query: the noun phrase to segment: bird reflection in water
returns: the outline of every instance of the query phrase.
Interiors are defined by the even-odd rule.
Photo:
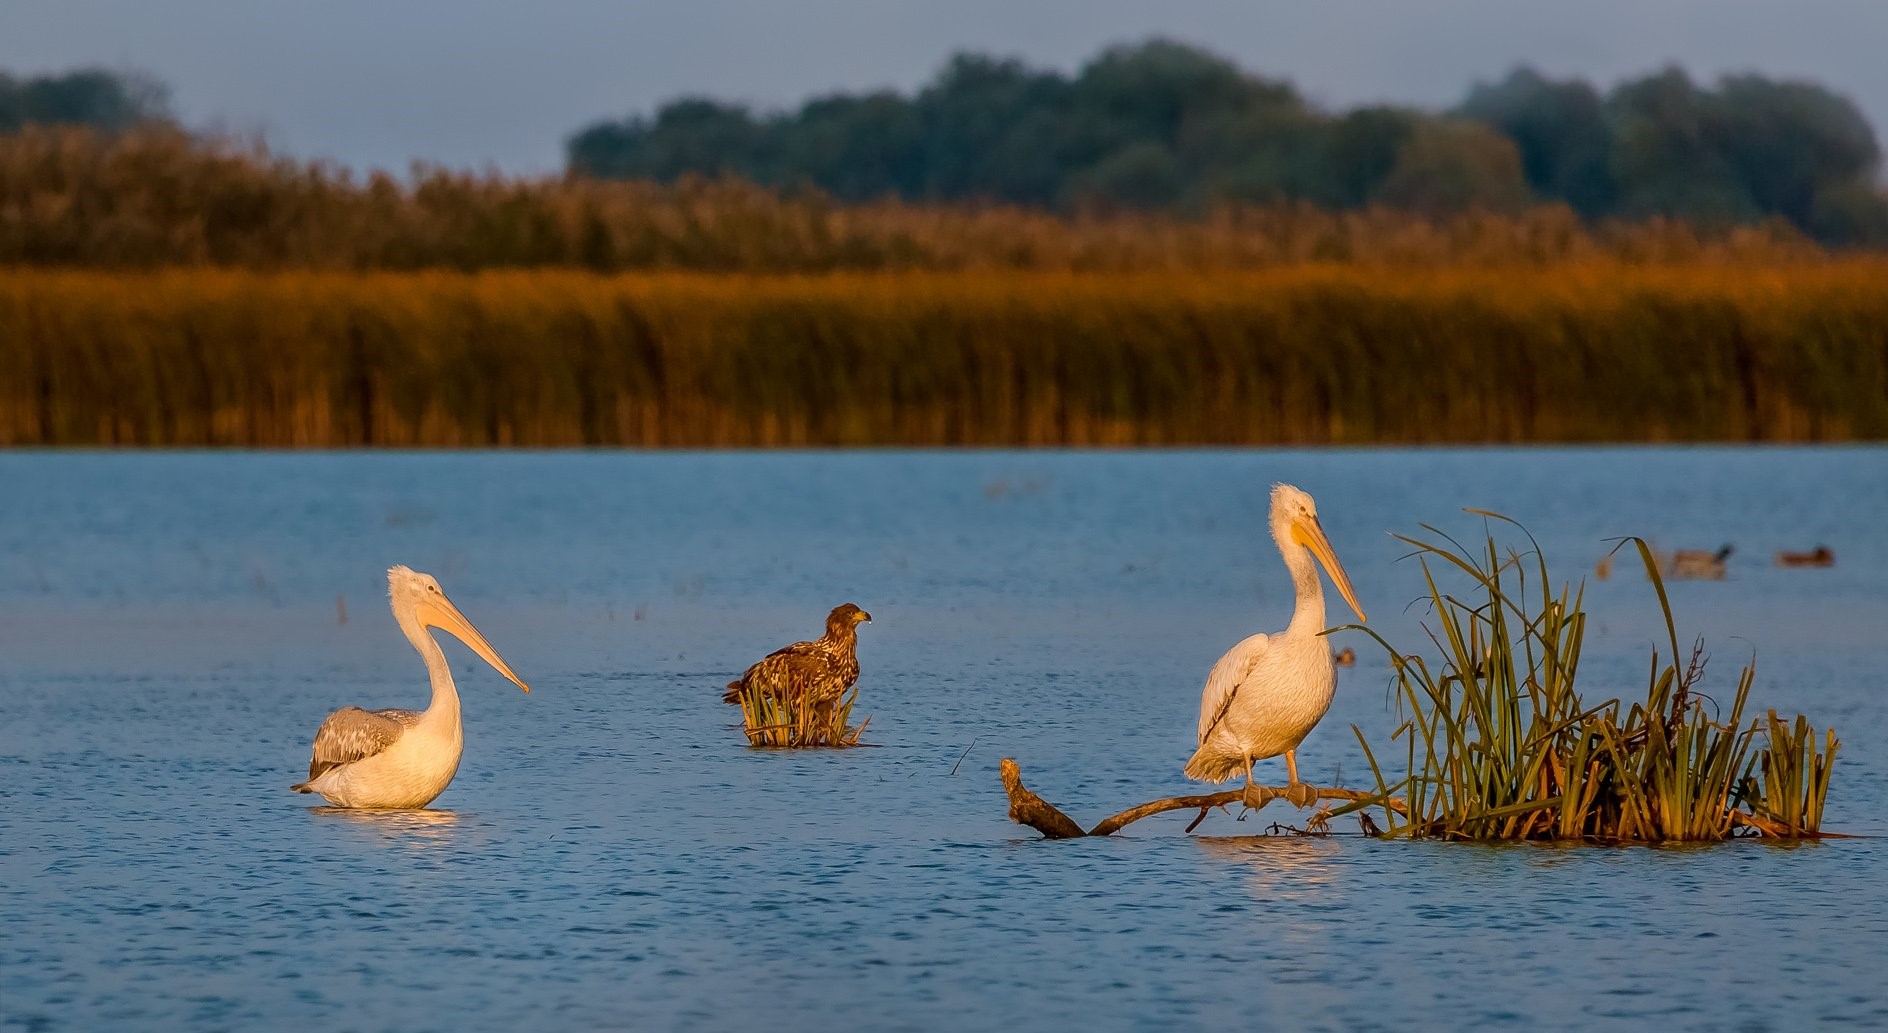
[[[1224,837],[1200,836],[1191,838],[1213,861],[1240,865],[1248,870],[1247,888],[1254,899],[1263,902],[1320,900],[1328,903],[1338,883],[1336,861],[1342,844],[1317,836],[1246,836]]]
[[[1237,876],[1248,905],[1241,905],[1235,895],[1220,892],[1219,908],[1240,912],[1226,919],[1239,929],[1249,929],[1261,944],[1268,979],[1277,984],[1336,991],[1361,979],[1345,945],[1350,923],[1366,917],[1358,911],[1368,903],[1351,897],[1357,878],[1339,878],[1340,855],[1348,845],[1328,838],[1285,835],[1253,835],[1249,837],[1195,837],[1206,868],[1217,879],[1231,885],[1228,875]],[[1262,818],[1254,814],[1247,823]]]
[[[1215,867],[1239,866],[1247,876],[1239,882],[1265,924],[1270,956],[1290,968],[1304,967],[1305,972],[1278,972],[1280,976],[1312,978],[1313,971],[1330,958],[1333,949],[1330,916],[1350,909],[1346,883],[1338,877],[1337,859],[1344,845],[1321,837],[1275,836],[1203,837],[1191,839]]]
[[[385,843],[420,848],[446,845],[452,842],[462,817],[453,811],[429,809],[383,810],[320,806],[307,809],[311,814],[339,820],[346,826],[366,832]]]

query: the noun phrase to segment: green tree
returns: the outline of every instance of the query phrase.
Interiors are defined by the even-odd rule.
[[[1225,201],[1248,203],[1276,203],[1305,197],[1332,204],[1321,196],[1329,181],[1317,150],[1326,120],[1306,112],[1258,111],[1207,116],[1192,121],[1184,132],[1179,149],[1191,177],[1198,181],[1188,197],[1194,205]]]
[[[1231,62],[1210,53],[1163,39],[1135,46],[1110,48],[1084,67],[1070,88],[1076,122],[1083,130],[1071,152],[1087,166],[1077,173],[1076,195],[1086,201],[1103,195],[1117,204],[1141,208],[1198,209],[1218,200],[1270,201],[1300,196],[1317,178],[1305,159],[1322,117],[1310,112],[1290,83],[1248,75]]]
[[[599,123],[578,134],[568,145],[568,162],[575,173],[616,178],[646,178],[669,182],[685,174],[737,175],[765,183],[776,181],[771,128],[754,118],[748,108],[703,98],[685,98],[663,105],[652,122],[633,117],[618,123]]]
[[[1356,109],[1333,121],[1323,133],[1318,184],[1306,193],[1307,198],[1337,209],[1360,207],[1379,194],[1421,117],[1415,112],[1391,107],[1375,106]]]
[[[911,195],[932,200],[984,198],[1045,207],[1057,203],[1068,164],[1069,86],[1067,79],[1054,73],[1033,71],[1018,61],[961,54],[951,58],[934,82],[919,94],[916,103],[924,137],[922,187]]]
[[[1755,205],[1764,212],[1781,214],[1803,227],[1811,224],[1818,194],[1826,188],[1840,184],[1872,181],[1882,156],[1871,127],[1853,103],[1816,85],[1798,82],[1775,82],[1752,74],[1721,78],[1712,100],[1721,151]]]
[[[1657,74],[1619,85],[1607,100],[1615,141],[1610,167],[1620,192],[1617,213],[1633,217],[1668,215],[1717,224],[1755,220],[1763,213],[1725,151],[1727,129],[1709,93],[1698,89],[1682,69],[1671,67]]]
[[[1061,210],[1090,206],[1198,213],[1222,202],[1309,202],[1335,210],[1386,203],[1436,215],[1476,208],[1508,211],[1533,199],[1562,201],[1586,219],[1662,215],[1722,225],[1780,216],[1832,243],[1876,238],[1881,153],[1873,131],[1851,102],[1813,84],[1732,75],[1705,89],[1676,67],[1621,84],[1604,96],[1587,82],[1551,79],[1523,66],[1495,83],[1477,83],[1448,117],[1381,105],[1328,114],[1307,104],[1290,83],[1254,75],[1206,50],[1157,39],[1104,50],[1070,76],[1001,58],[958,53],[913,97],[890,92],[819,97],[793,111],[761,115],[744,107],[695,97],[666,104],[653,115],[592,124],[568,141],[569,168],[576,174],[672,180],[685,174],[736,175],[774,186],[809,184],[848,201],[890,195],[925,201],[987,200]]]
[[[915,105],[894,93],[882,92],[856,97],[840,95],[815,100],[802,107],[790,132],[780,132],[781,176],[810,182],[845,200],[865,200],[887,195],[918,196],[923,191],[925,171],[925,134],[922,119]]]
[[[1116,150],[1090,168],[1076,173],[1072,185],[1073,198],[1081,207],[1149,209],[1165,208],[1176,204],[1186,186],[1179,164],[1170,148],[1153,141],[1139,141]]]
[[[1825,186],[1818,191],[1812,206],[1808,229],[1820,240],[1837,246],[1888,248],[1888,191],[1865,180],[1851,180]]]
[[[1085,65],[1072,85],[1071,98],[1077,110],[1095,116],[1094,124],[1105,128],[1098,142],[1116,147],[1148,140],[1174,144],[1187,121],[1216,114],[1242,112],[1256,106],[1299,106],[1291,86],[1249,78],[1229,61],[1203,51],[1166,40],[1155,40],[1135,46],[1110,48]]]
[[[143,123],[171,121],[167,91],[158,81],[140,73],[108,71],[96,68],[20,79],[0,71],[0,132],[14,132],[27,125],[81,125],[108,131],[120,131]]]
[[[1470,210],[1513,211],[1527,203],[1528,194],[1518,149],[1512,141],[1484,124],[1460,119],[1426,118],[1417,122],[1397,154],[1394,165],[1375,195],[1377,201],[1434,217]]]
[[[1612,146],[1612,133],[1600,95],[1590,84],[1575,80],[1554,82],[1523,66],[1496,84],[1477,83],[1455,113],[1490,125],[1512,139],[1519,150],[1528,184],[1538,196],[1564,201],[1586,217],[1598,217],[1611,211],[1617,199],[1609,163]]]

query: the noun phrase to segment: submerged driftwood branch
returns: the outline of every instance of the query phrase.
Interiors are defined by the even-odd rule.
[[[1824,832],[1817,829],[1801,829],[1746,811],[1733,809],[1729,812],[1732,828],[1741,827],[1748,828],[1765,837],[1784,839],[1836,839],[1867,838],[1844,833]]]
[[[1010,802],[1009,817],[1015,822],[1033,827],[1049,839],[1078,838],[1087,835],[1082,828],[1060,811],[1023,786],[1019,769],[1013,759],[1003,758],[1000,764],[1001,775]]]
[[[1020,769],[1013,759],[1004,758],[999,767],[1010,803],[1009,816],[1014,822],[1032,827],[1049,839],[1109,836],[1137,820],[1168,811],[1197,809],[1199,813],[1185,830],[1191,833],[1211,810],[1240,804],[1254,811],[1280,798],[1302,809],[1316,802],[1331,801],[1380,803],[1396,813],[1407,816],[1406,803],[1396,798],[1380,801],[1376,792],[1308,786],[1284,787],[1251,786],[1210,794],[1160,799],[1126,809],[1085,830],[1071,818],[1021,784]],[[1732,823],[1764,836],[1782,838],[1855,838],[1841,834],[1795,829],[1748,811],[1732,810]],[[1328,807],[1315,813],[1307,823],[1309,832],[1320,832],[1332,814]],[[1363,810],[1355,811],[1369,836],[1381,833]]]
[[[1013,821],[1037,829],[1045,838],[1056,839],[1111,835],[1132,822],[1166,811],[1196,809],[1200,813],[1187,828],[1190,833],[1210,811],[1237,803],[1255,811],[1280,798],[1302,809],[1320,801],[1376,801],[1378,794],[1364,791],[1299,785],[1290,787],[1251,786],[1205,795],[1166,798],[1135,806],[1107,818],[1087,831],[1061,811],[1023,786],[1019,768],[1012,758],[1004,758],[999,766],[1010,804],[1009,815]],[[1389,800],[1386,805],[1402,814],[1405,808],[1401,800]],[[1320,826],[1325,815],[1322,811],[1310,822],[1315,827]]]

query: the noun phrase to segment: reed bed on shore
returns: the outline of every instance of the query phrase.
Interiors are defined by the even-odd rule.
[[[143,273],[17,269],[0,272],[0,445],[307,446],[560,446],[1127,445],[1659,441],[1832,441],[1888,438],[1888,260],[1856,258],[1790,268],[1642,267],[1611,262],[1536,270],[1406,269],[1395,275],[1353,266],[1307,266],[1248,272],[1119,274],[998,271],[750,276],[667,273],[606,276],[575,271],[315,273],[183,269]]]
[[[782,700],[767,692],[747,692],[741,699],[744,732],[751,746],[764,748],[800,749],[805,748],[841,748],[858,746],[870,719],[866,718],[857,726],[850,725],[850,715],[857,700],[859,687],[855,684],[836,705],[825,707],[806,705],[806,696],[782,693]]]
[[[1733,693],[1713,699],[1700,690],[1706,663],[1699,643],[1684,660],[1657,563],[1645,542],[1632,538],[1664,613],[1667,653],[1654,652],[1643,700],[1589,699],[1575,686],[1585,633],[1584,588],[1553,587],[1543,555],[1530,537],[1526,551],[1504,550],[1492,532],[1481,546],[1469,547],[1426,525],[1433,539],[1403,538],[1416,550],[1426,581],[1430,619],[1424,623],[1436,655],[1405,653],[1362,625],[1390,654],[1397,697],[1409,716],[1391,738],[1404,746],[1405,776],[1392,783],[1360,730],[1356,732],[1378,782],[1378,800],[1402,798],[1406,814],[1383,806],[1387,836],[1476,840],[1577,840],[1616,843],[1716,841],[1747,831],[1784,839],[1817,837],[1838,743],[1832,730],[1819,737],[1805,717],[1743,722],[1755,676],[1754,661],[1741,667]],[[1443,587],[1465,579],[1465,591]],[[1364,809],[1368,800],[1333,813]]]
[[[1433,219],[1385,208],[1330,213],[1308,206],[1224,207],[1195,220],[1117,212],[1067,218],[1017,207],[879,202],[842,206],[813,191],[772,191],[736,181],[685,180],[671,185],[564,177],[519,178],[418,166],[404,179],[378,172],[361,178],[331,164],[283,158],[242,140],[204,138],[161,127],[111,135],[70,128],[31,128],[0,136],[0,265],[141,269],[184,266],[343,270],[447,268],[461,270],[530,267],[763,273],[908,270],[1020,269],[1105,272],[1250,269],[1303,264],[1516,267],[1608,260],[1631,263],[1794,264],[1827,260],[1828,254],[1783,221],[1706,230],[1670,219],[1585,225],[1568,207],[1549,205],[1510,215],[1474,212]]]

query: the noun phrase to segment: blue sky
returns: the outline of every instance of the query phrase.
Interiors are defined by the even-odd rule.
[[[596,0],[0,0],[0,68],[29,73],[93,64],[144,69],[170,84],[178,111],[190,124],[263,135],[281,151],[403,171],[413,159],[526,173],[558,169],[563,137],[590,119],[645,110],[679,93],[709,94],[778,108],[824,91],[914,87],[957,49],[999,53],[1070,71],[1104,45],[1159,35],[1210,47],[1249,69],[1294,80],[1314,101],[1336,108],[1376,100],[1442,107],[1518,62],[1607,84],[1675,61],[1702,78],[1736,70],[1814,79],[1855,99],[1878,129],[1888,122],[1888,0],[1286,0],[962,0],[948,4],[858,0],[699,0],[670,4]]]

